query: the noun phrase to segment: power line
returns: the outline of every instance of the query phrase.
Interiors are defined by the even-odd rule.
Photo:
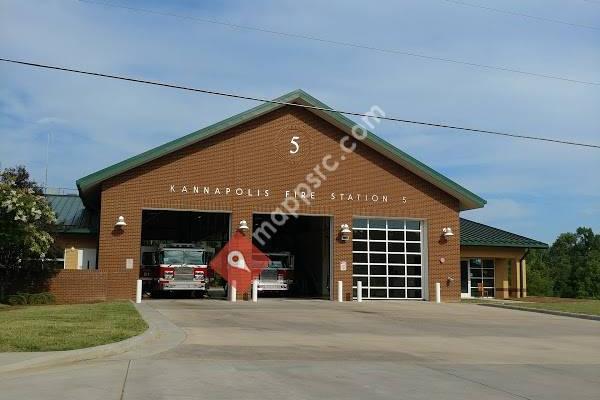
[[[581,28],[596,30],[600,30],[600,27],[581,24],[575,23],[549,18],[528,14],[507,10],[495,8],[477,4],[456,0],[442,0],[449,3],[453,3],[459,5],[469,7],[482,9],[498,13],[506,14],[526,18],[533,19],[539,21],[565,25],[574,27]]]
[[[0,61],[9,63],[22,65],[45,69],[67,72],[85,75],[119,80],[188,91],[239,99],[297,107],[307,109],[317,110],[361,117],[373,117],[373,115],[362,113],[309,105],[305,105],[275,100],[271,100],[257,97],[197,88],[189,87],[168,83],[135,78],[81,70],[44,64],[23,61],[10,59],[0,58]],[[394,117],[383,117],[379,117],[379,119],[438,128],[443,128],[472,133],[477,133],[532,140],[592,148],[596,148],[600,149],[600,145],[592,144],[526,135],[473,128],[455,126],[446,124],[403,119]]]
[[[260,32],[290,38],[300,39],[340,46],[355,48],[389,54],[400,55],[440,62],[456,64],[485,69],[514,73],[518,74],[579,84],[600,86],[600,82],[582,80],[566,77],[528,71],[509,67],[478,63],[448,58],[427,55],[408,51],[378,47],[370,45],[334,40],[320,37],[273,30],[259,27],[230,23],[218,20],[201,18],[178,14],[122,5],[90,0],[79,0],[80,2],[93,4],[156,15],[182,19],[194,22],[206,23],[239,29]]]

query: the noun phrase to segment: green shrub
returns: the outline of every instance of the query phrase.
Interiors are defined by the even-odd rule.
[[[55,304],[56,302],[55,296],[51,293],[47,292],[43,293],[40,293],[42,294],[45,300],[44,304]]]
[[[43,293],[39,293],[35,294],[31,294],[29,297],[29,304],[35,305],[46,304],[46,299]]]
[[[13,306],[18,305],[26,305],[27,303],[27,298],[28,297],[23,294],[19,293],[19,294],[10,295],[8,298],[8,303]]]
[[[55,304],[55,297],[50,293],[36,293],[32,294],[26,293],[18,293],[8,297],[8,303],[13,306],[18,305],[36,305]]]

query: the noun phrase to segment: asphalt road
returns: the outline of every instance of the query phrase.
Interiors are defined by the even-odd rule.
[[[162,353],[146,356],[137,353],[14,374],[0,377],[0,399],[234,399],[560,399],[600,399],[600,322],[464,304],[436,304],[420,302],[393,302],[337,303],[325,301],[267,299],[256,303],[194,300],[155,300],[148,303],[185,332],[186,338],[182,343]]]

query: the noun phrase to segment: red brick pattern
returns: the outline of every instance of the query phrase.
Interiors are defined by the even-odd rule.
[[[339,140],[344,135],[342,131],[306,110],[282,108],[209,139],[148,163],[104,182],[101,197],[99,248],[99,282],[105,282],[105,298],[133,298],[139,263],[142,208],[159,208],[232,212],[232,232],[243,218],[251,224],[253,212],[270,212],[280,205],[286,190],[293,191],[317,165],[321,165],[323,156],[330,153],[341,164],[335,172],[327,173],[327,178],[316,191],[316,198],[310,206],[301,203],[299,213],[329,215],[333,217],[334,234],[342,223],[352,224],[352,216],[403,217],[426,220],[430,297],[434,295],[435,282],[442,282],[442,298],[457,301],[460,297],[459,201],[363,144],[342,162]],[[333,241],[333,291],[336,287],[335,281],[343,280],[345,298],[351,297],[352,275],[352,242]],[[221,188],[270,189],[270,196],[238,196],[233,193],[220,196],[191,193],[193,185]],[[330,200],[330,192],[388,195],[388,203]],[[300,151],[295,155],[289,154],[291,136],[299,136]],[[442,228],[447,226],[453,229],[455,236],[446,242],[440,240]],[[114,223],[121,214],[128,224],[122,231],[114,231]],[[189,193],[169,193],[170,185],[187,186]],[[134,271],[125,270],[127,257],[134,259]],[[348,271],[339,271],[342,260],[348,262]],[[88,283],[97,296],[96,286],[102,283]],[[448,277],[454,278],[454,283],[448,283]]]
[[[106,280],[107,274],[105,273],[93,270],[60,270],[56,276],[51,280],[49,290],[55,295],[57,303],[77,303],[99,301],[103,301],[107,299],[106,288]]]

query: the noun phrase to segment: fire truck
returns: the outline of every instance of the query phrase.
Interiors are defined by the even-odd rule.
[[[209,257],[208,251],[193,244],[183,243],[174,243],[166,245],[160,245],[158,249],[148,246],[142,248],[141,278],[143,282],[143,288],[145,292],[155,293],[175,291],[206,291],[209,277],[208,263]]]
[[[281,252],[277,253],[267,253],[266,256],[270,259],[268,266],[262,270],[258,279],[258,291],[265,292],[288,292],[293,283],[294,261],[294,256],[289,252]]]

